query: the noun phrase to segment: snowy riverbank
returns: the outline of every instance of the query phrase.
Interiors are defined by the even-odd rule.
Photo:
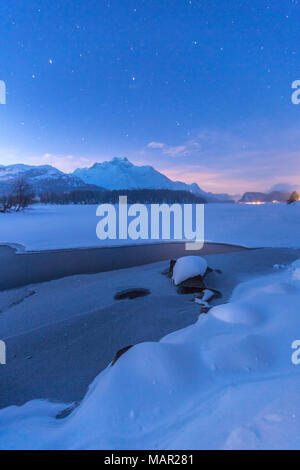
[[[108,367],[97,376],[81,404],[67,418],[58,420],[54,417],[68,405],[35,400],[21,407],[9,407],[0,411],[0,448],[66,448],[145,449],[270,448],[299,448],[299,426],[300,407],[298,397],[300,382],[298,366],[292,364],[292,343],[300,337],[300,262],[277,269],[270,266],[297,255],[293,250],[255,250],[211,257],[209,263],[226,271],[215,280],[221,289],[228,288],[228,279],[235,274],[235,282],[249,278],[235,289],[229,303],[215,306],[207,315],[201,315],[196,323],[166,336],[159,342],[144,342],[135,346],[120,358],[113,367]],[[96,361],[97,351],[101,354],[101,342],[97,336],[95,325],[106,311],[108,316],[105,323],[109,329],[109,319],[116,321],[117,308],[123,319],[125,312],[131,310],[135,319],[135,332],[139,313],[148,311],[149,325],[160,325],[165,311],[187,318],[196,306],[185,296],[178,296],[167,279],[161,276],[161,264],[127,270],[110,273],[110,279],[105,274],[68,278],[36,286],[38,292],[7,310],[2,317],[2,325],[10,342],[16,339],[17,380],[10,376],[12,387],[19,383],[22,392],[20,372],[30,363],[31,380],[42,373],[43,363],[54,378],[50,386],[74,387],[73,369],[84,372],[82,349],[79,339],[84,338],[90,344],[89,365]],[[112,295],[116,287],[123,288],[135,280],[136,286],[145,287],[145,281],[150,280],[153,295],[132,301],[113,302]],[[40,314],[46,298],[52,312],[51,317]],[[30,343],[34,348],[33,357],[20,358],[22,343],[25,354],[30,354]],[[155,302],[160,306],[161,319],[154,320]],[[63,358],[69,358],[59,374],[55,361],[59,364]],[[104,310],[92,313],[93,305],[98,302]],[[269,265],[268,272],[262,277],[265,265]],[[148,309],[144,310],[143,302],[148,302]],[[83,307],[89,315],[81,315]],[[160,297],[162,281],[164,294]],[[74,350],[70,355],[69,343]],[[24,318],[24,312],[31,317]]]

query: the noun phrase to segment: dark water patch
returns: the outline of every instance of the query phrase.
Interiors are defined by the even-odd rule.
[[[0,246],[0,290],[4,290],[79,274],[89,274],[133,267],[166,260],[174,259],[186,255],[185,242],[158,242],[132,245],[69,249],[50,250],[16,253],[14,249],[8,246]],[[206,242],[199,254],[204,255],[234,252],[248,250],[243,247]]]
[[[202,276],[199,275],[192,278],[187,279],[179,284],[177,287],[177,292],[180,294],[186,294],[199,293],[204,289],[206,288],[204,281]]]
[[[150,294],[150,290],[143,288],[132,288],[134,289],[129,289],[122,291],[119,292],[115,294],[114,299],[117,300],[130,299],[134,299],[138,297],[142,297],[146,296]]]
[[[119,358],[130,349],[134,346],[132,345],[128,345],[130,346],[127,346],[117,351],[117,352],[114,357],[112,362],[111,365],[112,366],[116,363]]]
[[[67,417],[79,406],[80,402],[81,401],[77,401],[73,403],[73,404],[59,412],[55,417],[57,420],[63,419]]]

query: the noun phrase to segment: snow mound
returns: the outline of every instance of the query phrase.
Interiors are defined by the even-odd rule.
[[[198,256],[186,256],[178,259],[175,264],[173,270],[173,278],[175,285],[177,285],[189,278],[191,278],[199,275],[203,276],[207,269],[207,264],[206,260],[202,257]]]
[[[123,354],[113,366],[106,369],[95,378],[81,404],[66,418],[58,420],[54,417],[64,406],[40,401],[33,401],[21,407],[10,407],[0,411],[0,449],[213,449],[300,449],[300,403],[299,399],[300,379],[299,370],[290,359],[295,351],[290,347],[300,334],[300,282],[295,277],[299,262],[284,270],[243,283],[235,290],[230,303],[213,308],[208,315],[200,315],[197,323],[167,336],[159,342],[149,342],[138,344]]]
[[[216,318],[224,322],[236,324],[236,323],[240,324],[251,325],[253,326],[259,324],[263,319],[263,314],[247,305],[243,305],[239,303],[231,303],[217,306],[212,309],[211,314]]]

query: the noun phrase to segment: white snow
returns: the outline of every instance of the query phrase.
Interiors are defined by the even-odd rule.
[[[177,259],[173,269],[173,278],[175,285],[177,285],[189,278],[194,277],[199,275],[203,276],[207,269],[207,261],[203,257],[197,256],[187,256]]]
[[[0,182],[6,182],[10,180],[14,179],[19,176],[26,177],[30,174],[30,178],[42,179],[52,177],[54,178],[63,175],[61,171],[49,165],[34,166],[22,164],[12,164],[14,165],[2,166],[0,168]]]
[[[123,355],[113,367],[108,367],[94,380],[80,406],[65,419],[55,420],[54,416],[66,406],[35,400],[21,407],[10,407],[0,411],[0,448],[5,449],[42,449],[222,449],[299,449],[300,421],[300,369],[290,361],[293,351],[291,345],[300,335],[300,281],[295,273],[299,268],[299,260],[287,269],[240,284],[235,290],[229,304],[215,307],[206,315],[201,315],[197,323],[167,336],[157,343],[150,342],[138,344]]]
[[[202,293],[202,297],[200,298],[196,296],[194,299],[195,303],[196,303],[203,306],[204,307],[209,307],[209,300],[214,296],[214,292],[208,289],[204,289]]]
[[[202,191],[196,183],[190,185],[179,181],[172,181],[163,174],[159,172],[149,165],[139,166],[133,164],[125,157],[115,157],[110,161],[106,161],[102,163],[96,163],[88,168],[78,168],[72,174],[82,179],[85,183],[97,185],[104,188],[112,190],[125,189],[143,189],[147,188],[154,189],[159,189],[182,190],[191,191],[199,195],[205,195],[204,191]]]
[[[146,240],[111,240],[101,241],[96,236],[96,226],[99,219],[96,215],[96,205],[81,205],[58,206],[36,205],[22,213],[0,214],[0,243],[7,243],[24,245],[28,250],[39,250],[63,248],[86,247],[130,243],[146,242]],[[300,247],[300,204],[287,205],[281,204],[248,205],[240,204],[207,204],[204,209],[205,219],[205,239],[209,241],[229,243],[253,247]]]

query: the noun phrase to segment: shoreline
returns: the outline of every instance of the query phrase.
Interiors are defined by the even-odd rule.
[[[179,244],[194,243],[187,240],[156,240],[158,241],[144,242],[134,243],[133,241],[129,243],[112,244],[104,245],[92,245],[73,247],[42,249],[27,249],[26,246],[19,243],[1,242],[0,244],[0,248],[9,248],[13,250],[16,254],[20,254],[51,253],[71,251],[86,250],[95,250],[111,248],[135,247],[146,246],[173,244]],[[216,242],[212,240],[205,240],[203,245],[217,245],[236,248],[252,250],[250,249],[259,249],[265,247],[249,247],[245,245],[232,243],[220,242]],[[194,250],[197,251],[202,251],[200,250]]]
[[[20,251],[20,245],[0,245],[0,291],[53,280],[80,274],[91,274],[129,268],[153,263],[190,254],[203,256],[213,254],[229,253],[239,251],[250,250],[250,248],[231,244],[206,242],[201,250],[189,251],[185,250],[185,241],[160,242],[156,243],[129,244],[84,248],[76,248],[34,251]]]

